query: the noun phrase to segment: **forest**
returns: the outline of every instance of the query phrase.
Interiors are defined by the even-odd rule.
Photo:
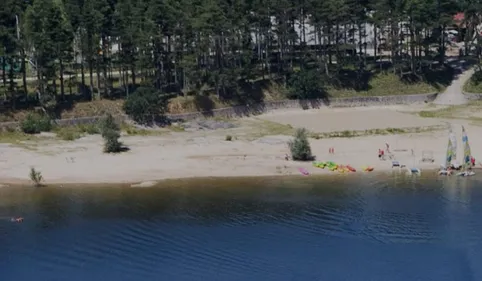
[[[450,73],[444,65],[444,60],[451,45],[454,41],[465,42],[464,54],[469,54],[475,45],[475,54],[479,53],[476,39],[479,35],[477,28],[481,20],[482,1],[427,0],[168,0],[4,0],[0,8],[0,61],[2,110],[15,110],[41,103],[85,100],[121,99],[133,94],[138,86],[151,87],[169,98],[191,96],[211,96],[236,104],[258,101],[260,97],[255,89],[259,85],[276,84],[283,98],[325,98],[331,93],[326,89],[350,89],[355,92],[369,90],[371,80],[382,73],[395,77],[404,83],[424,83],[444,85],[450,78]],[[453,16],[463,12],[465,16],[456,23]]]

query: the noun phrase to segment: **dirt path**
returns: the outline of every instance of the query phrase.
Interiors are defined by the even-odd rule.
[[[470,64],[463,60],[459,60],[453,59],[447,62],[456,69],[456,77],[443,93],[440,93],[434,101],[434,104],[443,105],[457,105],[466,104],[468,101],[462,93],[462,89],[466,81],[471,77],[474,72],[474,68],[470,68]]]

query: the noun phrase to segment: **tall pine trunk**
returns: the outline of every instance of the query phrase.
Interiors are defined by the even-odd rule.
[[[26,61],[26,57],[24,48],[21,49],[22,65],[22,74],[23,90],[25,95],[28,95],[27,80],[27,71],[26,67],[27,67]]]
[[[2,73],[3,89],[5,92],[6,94],[7,86],[7,80],[6,71],[7,67],[6,60],[6,56],[4,53],[4,56],[2,58]],[[5,97],[6,99],[6,95],[5,93]]]
[[[107,54],[109,47],[109,43],[104,33],[102,36],[102,58],[103,68],[104,88],[104,96],[108,96],[109,92],[109,80],[107,74]]]
[[[12,98],[12,108],[15,109],[16,107],[16,94],[14,76],[14,60],[12,56],[10,56],[10,60],[9,77],[9,91]]]
[[[62,101],[64,100],[65,96],[64,79],[64,65],[63,60],[61,55],[59,59],[60,83],[60,97]]]
[[[91,100],[95,100],[94,94],[94,90],[93,77],[94,77],[93,72],[93,67],[94,62],[93,55],[93,44],[92,39],[93,41],[92,35],[89,34],[87,40],[88,40],[87,45],[88,43],[88,59],[89,77],[90,81],[89,82],[91,98]]]

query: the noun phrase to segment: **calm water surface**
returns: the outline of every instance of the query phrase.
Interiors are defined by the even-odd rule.
[[[35,188],[0,189],[0,281],[98,280],[223,280],[354,280],[407,281],[482,280],[482,178],[461,178],[439,179],[427,178],[409,179],[385,178],[375,175],[361,177],[317,178],[313,177],[243,180],[212,180],[172,182],[161,188]],[[24,216],[24,223],[9,223],[11,216]]]

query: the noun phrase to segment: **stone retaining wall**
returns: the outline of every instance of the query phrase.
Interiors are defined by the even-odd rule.
[[[281,109],[309,109],[325,107],[353,107],[382,105],[410,104],[431,102],[437,97],[438,93],[431,93],[429,94],[410,95],[388,96],[357,97],[343,98],[335,98],[328,100],[293,100],[271,101],[249,106],[238,106],[216,109],[206,112],[197,112],[178,114],[167,114],[166,117],[173,120],[190,120],[209,117],[234,118],[256,115]],[[59,119],[54,122],[60,126],[86,124],[91,124],[97,122],[102,116],[95,116],[93,117],[87,117],[68,119]],[[9,127],[13,128],[18,126],[18,122],[5,122],[0,124],[0,127],[5,128]],[[114,117],[120,122],[128,120],[127,115],[119,115]]]
[[[481,100],[482,100],[482,93],[474,93],[462,92],[466,99],[470,101]]]
[[[252,106],[239,106],[217,109],[207,112],[197,112],[178,114],[172,114],[168,115],[169,118],[174,119],[190,120],[199,118],[212,117],[230,118],[241,117],[256,115],[280,109],[308,109],[326,107],[353,107],[383,105],[410,104],[431,102],[437,97],[438,93],[432,93],[428,94],[413,95],[360,97],[340,98],[333,98],[328,101],[320,100],[292,100],[272,101]]]

